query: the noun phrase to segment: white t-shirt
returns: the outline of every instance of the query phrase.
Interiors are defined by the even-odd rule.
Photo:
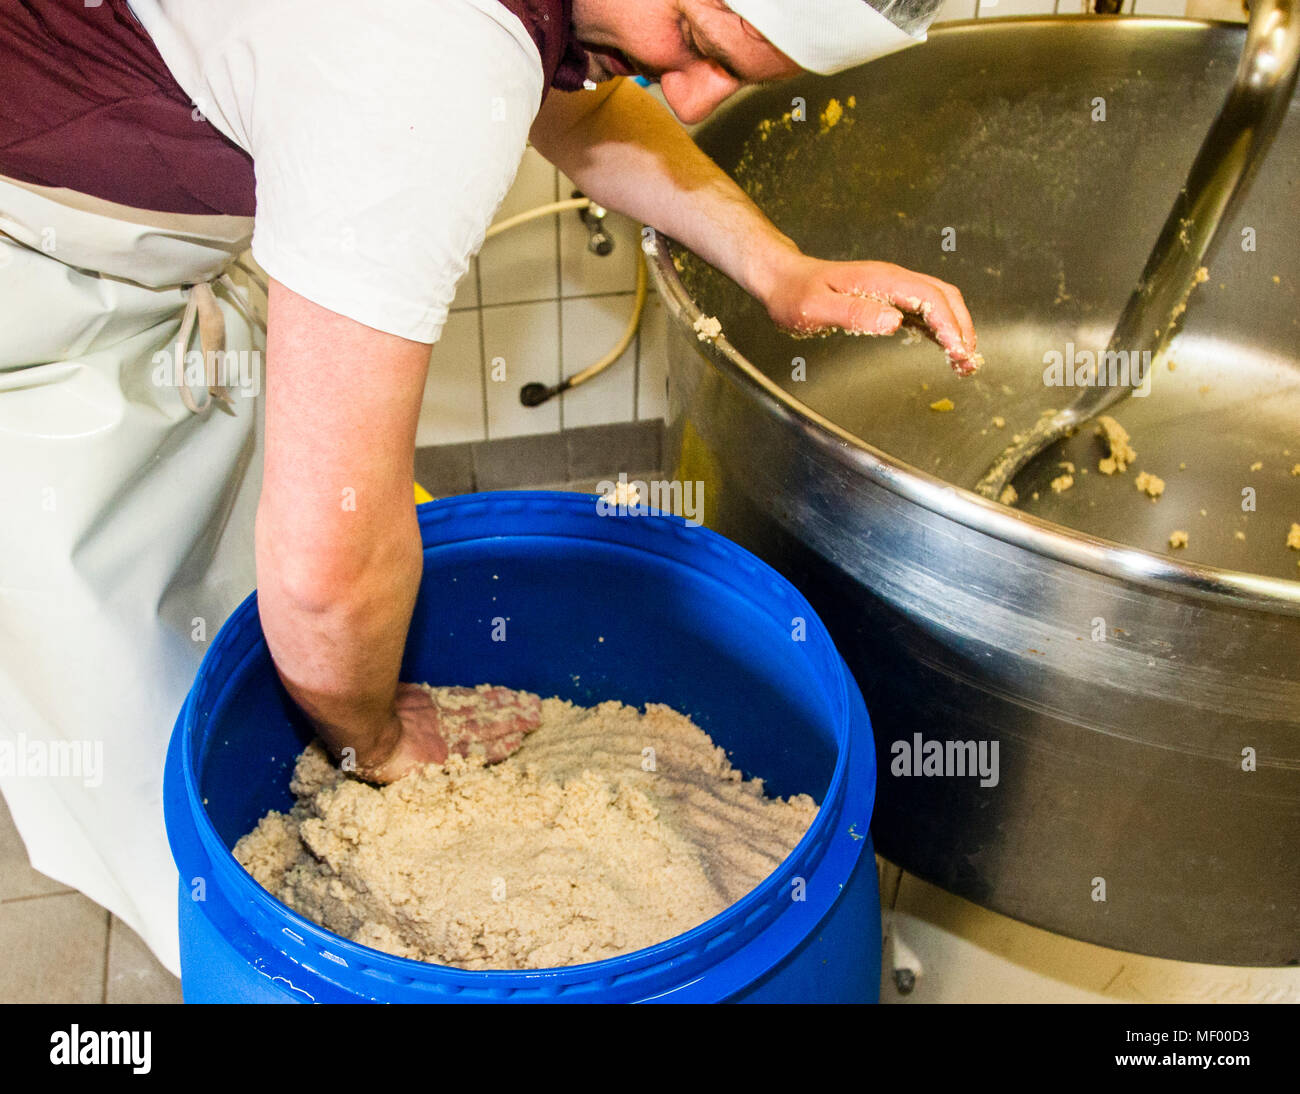
[[[175,78],[210,122],[255,159],[256,205],[252,251],[255,259],[277,281],[325,308],[386,332],[429,344],[438,340],[456,286],[515,176],[544,88],[543,68],[536,46],[517,16],[494,0],[129,0]]]

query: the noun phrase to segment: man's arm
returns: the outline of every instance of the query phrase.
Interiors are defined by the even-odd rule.
[[[453,687],[438,701],[416,684],[398,682],[401,657],[424,567],[412,489],[415,438],[429,357],[429,345],[387,334],[327,310],[272,279],[269,304],[264,475],[255,531],[259,610],[263,630],[280,678],[337,758],[352,748],[350,771],[378,782],[393,781],[418,764],[443,763],[452,749],[462,753],[480,742],[489,760],[505,758],[540,721],[537,697],[499,687],[477,695],[468,707],[469,688]]]
[[[595,201],[655,226],[686,245],[764,303],[775,322],[788,329],[806,331],[834,327],[887,335],[898,328],[904,311],[920,316],[960,371],[969,371],[977,362],[974,326],[958,290],[943,281],[885,262],[828,262],[804,255],[698,147],[676,121],[655,99],[630,80],[617,78],[592,91],[550,92],[531,130],[532,143]]]
[[[429,346],[383,333],[328,311],[272,280],[270,284],[264,477],[256,524],[259,610],[268,645],[285,686],[336,754],[350,746],[362,772],[383,764],[396,748],[401,729],[394,708],[400,657],[421,574],[421,550],[412,493],[415,434],[429,356]]]

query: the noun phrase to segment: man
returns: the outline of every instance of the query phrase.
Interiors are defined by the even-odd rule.
[[[678,123],[626,75],[654,78],[680,122],[697,123],[743,84],[841,68],[914,41],[862,0],[731,0],[384,0],[366,5],[318,0],[29,0],[0,14],[0,287],[0,636],[0,731],[12,754],[102,756],[102,770],[80,780],[0,766],[0,783],[36,868],[87,893],[135,927],[165,963],[176,969],[174,880],[161,819],[161,768],[168,732],[210,635],[253,583],[253,551],[262,623],[282,681],[333,750],[377,782],[446,756],[442,719],[423,691],[398,685],[398,665],[422,568],[411,495],[415,431],[429,357],[459,279],[479,246],[529,140],[595,200],[666,231],[744,286],[784,328],[890,334],[913,311],[963,371],[977,361],[971,320],[955,287],[883,262],[832,263],[801,254],[694,145]],[[256,399],[256,372],[194,374],[187,363],[254,359],[262,344],[226,272],[249,241],[269,280],[265,399]],[[485,739],[507,734],[534,716],[504,695],[497,718],[476,728]],[[261,498],[256,495],[258,412],[265,415]]]

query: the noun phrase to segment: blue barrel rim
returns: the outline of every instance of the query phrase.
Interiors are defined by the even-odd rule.
[[[612,538],[550,531],[458,535],[430,540],[436,526],[460,517],[468,519],[511,513],[524,517],[548,509],[570,517],[598,519],[603,533],[626,521],[637,531],[653,528],[707,549],[699,558],[676,560],[743,592],[730,573],[718,572],[717,561],[765,578],[768,591],[780,589],[787,603],[797,606],[807,624],[806,658],[814,645],[825,651],[835,674],[835,691],[826,690],[834,713],[835,764],[816,818],[786,858],[746,895],[703,923],[651,946],[595,962],[537,969],[467,970],[389,954],[343,937],[302,916],[256,882],[225,846],[202,803],[194,751],[207,738],[197,736],[200,699],[219,698],[223,688],[265,650],[254,590],[226,621],[205,654],[198,678],[179,714],[175,729],[184,739],[178,751],[189,820],[207,862],[245,909],[255,911],[267,939],[285,937],[313,949],[335,968],[308,967],[311,973],[354,992],[358,985],[336,979],[345,969],[374,983],[435,985],[445,994],[536,995],[541,998],[652,977],[657,971],[689,973],[690,967],[726,957],[769,926],[781,914],[780,890],[789,876],[812,872],[825,856],[847,787],[854,717],[853,679],[819,616],[795,586],[765,562],[720,534],[671,514],[596,514],[598,496],[555,491],[494,491],[434,500],[417,507],[424,552],[458,542],[531,536],[564,540],[592,540],[608,547]],[[230,654],[226,647],[242,640],[246,644],[234,667],[214,683],[215,674],[202,671]],[[662,554],[644,545],[623,542],[624,548],[662,558]],[[874,749],[868,747],[874,801]]]

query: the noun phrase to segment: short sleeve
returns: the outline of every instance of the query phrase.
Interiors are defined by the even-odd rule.
[[[438,339],[456,288],[513,179],[544,89],[540,57],[521,26],[513,27],[472,3],[431,3],[427,0],[388,0],[382,5],[267,4],[239,47],[248,54],[234,63],[252,70],[252,92],[241,108],[256,175],[256,208],[252,248],[255,259],[276,280],[323,307],[388,333],[431,344]]]

